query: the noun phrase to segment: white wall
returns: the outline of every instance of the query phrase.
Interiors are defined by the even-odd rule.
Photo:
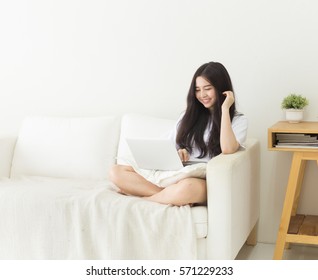
[[[279,105],[283,97],[293,91],[306,95],[310,102],[306,114],[306,120],[318,120],[318,96],[316,92],[318,85],[318,31],[317,2],[313,0],[298,1],[294,0],[261,1],[245,0],[220,1],[216,0],[183,1],[171,0],[162,1],[134,0],[107,1],[97,0],[76,0],[34,1],[12,0],[0,2],[0,134],[17,133],[22,119],[27,115],[39,115],[92,116],[135,112],[175,119],[184,108],[186,95],[193,73],[200,64],[210,61],[220,61],[226,66],[232,77],[237,96],[238,108],[247,115],[250,121],[249,136],[258,138],[261,142],[261,216],[259,232],[259,240],[263,242],[275,242],[291,158],[289,153],[267,151],[267,128],[284,117]],[[312,162],[305,173],[304,191],[300,203],[300,212],[317,214],[316,166]]]

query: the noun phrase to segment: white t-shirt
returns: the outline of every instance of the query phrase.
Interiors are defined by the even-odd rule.
[[[244,143],[246,139],[247,134],[248,122],[247,117],[243,115],[238,114],[233,117],[232,124],[232,128],[236,138],[241,147],[244,147]],[[197,158],[200,156],[200,152],[198,148],[197,147],[193,147],[192,153],[190,154],[190,158],[189,160],[193,161],[197,160],[204,161],[208,161],[212,158],[208,155],[203,158],[199,159]],[[171,139],[176,143],[176,137],[178,128],[181,120],[183,116],[183,113],[182,115],[178,120],[174,129],[171,134]],[[213,128],[211,122],[207,127],[204,134],[204,140],[207,144],[210,133],[210,132]],[[180,147],[176,144],[176,148],[179,149]]]

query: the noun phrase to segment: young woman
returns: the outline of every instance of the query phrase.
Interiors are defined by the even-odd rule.
[[[208,161],[213,157],[221,153],[226,154],[235,153],[244,142],[246,137],[247,129],[247,121],[246,117],[236,111],[234,94],[231,79],[226,69],[221,63],[215,62],[210,62],[199,67],[195,73],[192,80],[187,98],[187,107],[185,112],[176,125],[174,138],[176,142],[178,153],[182,161],[197,159]],[[162,188],[148,181],[143,177],[134,171],[133,167],[121,165],[114,165],[110,172],[110,179],[120,190],[124,194],[144,197],[145,199],[164,204],[172,204],[178,206],[197,203],[202,204],[206,203],[207,197],[207,193],[206,180],[197,178],[187,178],[165,188]]]

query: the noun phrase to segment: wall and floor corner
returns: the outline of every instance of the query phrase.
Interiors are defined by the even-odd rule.
[[[140,113],[176,119],[185,107],[185,98],[193,73],[198,66],[208,61],[220,61],[227,67],[233,80],[239,110],[249,117],[249,136],[258,138],[261,142],[261,217],[259,225],[259,242],[275,243],[291,158],[289,153],[275,153],[267,151],[267,127],[284,118],[280,106],[282,98],[290,92],[297,92],[306,96],[310,102],[306,112],[306,120],[318,120],[318,96],[316,92],[318,85],[318,37],[313,35],[318,33],[317,1],[312,0],[302,1],[292,0],[270,1],[234,0],[164,1],[130,0],[110,1],[83,1],[69,0],[45,1],[29,0],[0,1],[0,134],[16,134],[23,118],[28,115],[89,116],[131,113]],[[318,214],[316,198],[318,191],[315,187],[318,177],[315,164],[310,164],[305,175],[304,190],[299,206],[302,213]]]

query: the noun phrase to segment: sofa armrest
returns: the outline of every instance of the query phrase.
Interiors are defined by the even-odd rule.
[[[16,142],[16,137],[4,137],[0,138],[0,178],[3,177],[10,177],[11,166],[13,155],[14,149]]]
[[[246,142],[246,149],[227,155],[222,154],[209,161],[207,168],[208,213],[207,259],[234,259],[246,240],[249,234],[255,225],[259,217],[259,194],[260,152],[259,141],[255,139],[249,138]]]

